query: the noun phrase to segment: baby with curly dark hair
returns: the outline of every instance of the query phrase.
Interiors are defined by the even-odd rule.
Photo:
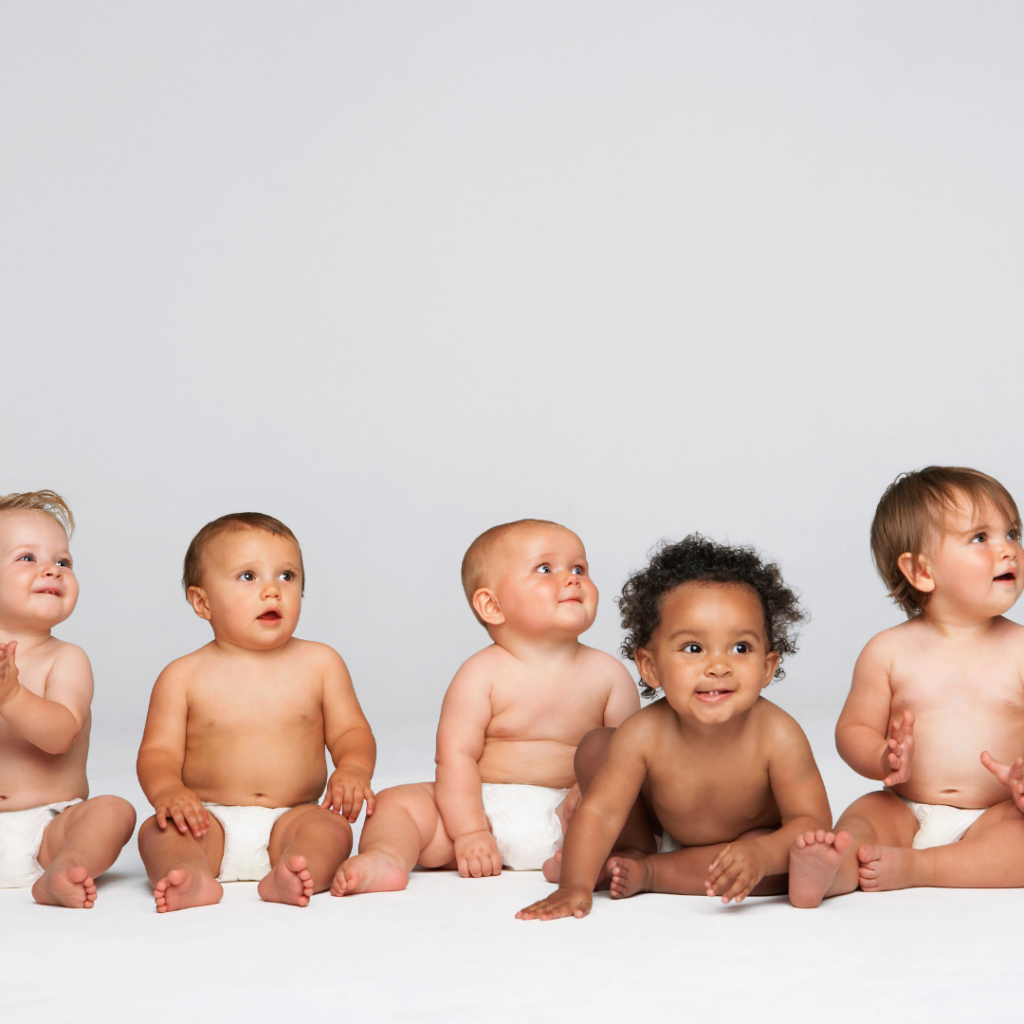
[[[762,689],[781,674],[782,657],[796,652],[794,628],[805,619],[795,593],[785,585],[777,565],[765,563],[752,548],[722,545],[694,533],[680,542],[659,546],[647,567],[628,579],[619,604],[627,634],[621,650],[635,661],[648,694],[660,690],[665,696],[632,716],[616,729],[598,729],[588,734],[578,748],[574,770],[584,796],[569,825],[561,857],[558,891],[517,914],[522,919],[549,919],[589,913],[594,888],[606,880],[614,900],[646,891],[719,896],[723,902],[786,892],[790,851],[797,836],[829,825],[831,818],[826,792],[806,737],[794,719],[761,696]]]

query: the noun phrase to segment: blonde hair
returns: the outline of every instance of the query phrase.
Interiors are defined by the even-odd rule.
[[[278,519],[261,513],[244,512],[225,515],[206,524],[193,538],[184,557],[182,584],[186,594],[191,586],[201,586],[202,556],[209,543],[219,535],[228,532],[238,532],[245,529],[261,530],[291,539],[296,545],[299,552],[299,563],[303,592],[306,580],[300,547],[297,539],[292,531]]]
[[[0,496],[0,513],[27,510],[37,511],[46,514],[60,524],[69,538],[74,533],[75,521],[71,510],[64,498],[50,489],[31,492],[11,493]]]
[[[920,470],[901,474],[886,490],[878,504],[871,527],[871,549],[877,569],[895,603],[911,618],[921,614],[932,595],[915,589],[899,567],[899,558],[906,553],[916,562],[930,536],[943,528],[946,513],[960,507],[965,497],[975,510],[987,500],[998,509],[1019,533],[1021,526],[1020,514],[1013,498],[1004,486],[991,476],[970,468],[930,466]]]
[[[473,596],[483,583],[487,571],[496,550],[504,539],[511,533],[525,527],[550,525],[563,529],[568,529],[552,521],[536,519],[522,519],[492,527],[477,537],[467,550],[462,561],[461,574],[463,589],[474,615],[481,625],[487,625],[473,606]]]

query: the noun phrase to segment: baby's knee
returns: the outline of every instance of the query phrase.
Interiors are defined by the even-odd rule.
[[[88,804],[101,810],[106,817],[124,833],[125,843],[134,831],[137,818],[135,808],[126,800],[120,797],[112,795],[103,795],[91,799]]]
[[[144,854],[148,846],[160,833],[160,831],[155,814],[146,819],[140,827],[138,831],[137,840],[140,851]]]
[[[574,771],[578,782],[589,782],[602,764],[615,729],[610,727],[601,727],[592,730],[584,736],[577,747],[574,759]]]

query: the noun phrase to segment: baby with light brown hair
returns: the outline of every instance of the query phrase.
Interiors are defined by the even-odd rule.
[[[352,826],[365,803],[369,815],[375,806],[371,782],[376,744],[357,700],[345,662],[330,646],[295,638],[305,581],[302,553],[293,532],[276,518],[259,513],[235,513],[210,522],[194,538],[185,557],[183,584],[193,611],[212,625],[213,641],[168,665],[156,680],[138,759],[138,777],[156,813],[140,828],[139,845],[159,913],[219,902],[224,881],[256,881],[263,900],[306,906],[313,894],[327,888],[352,845]],[[325,745],[336,768],[328,778],[324,755]]]
[[[469,658],[457,672],[444,697],[438,729],[435,782],[398,786],[379,793],[376,813],[363,827],[359,854],[342,864],[331,890],[336,895],[405,888],[413,866],[457,868],[464,877],[499,875],[503,867],[552,870],[554,855],[561,845],[565,822],[578,798],[574,770],[575,749],[585,734],[600,726],[617,726],[640,707],[638,692],[624,666],[612,656],[579,643],[578,637],[594,623],[598,597],[582,542],[572,531],[549,521],[526,519],[494,527],[473,541],[463,560],[462,583],[474,615],[489,633],[491,644]]]
[[[73,613],[80,591],[68,545],[75,521],[65,500],[51,490],[8,494],[0,497],[0,887],[30,887],[37,902],[75,908],[92,908],[98,895],[95,880],[113,864],[134,830],[135,811],[127,801],[115,796],[90,797],[86,769],[91,724],[92,670],[84,650],[54,637],[51,630]]]
[[[1024,627],[1004,617],[1024,591],[1024,571],[1020,514],[1010,492],[994,478],[971,468],[933,466],[901,475],[880,498],[871,529],[871,545],[878,572],[909,620],[870,639],[855,665],[851,689],[835,731],[838,752],[857,772],[884,785],[854,802],[831,831],[817,830],[797,837],[790,855],[790,898],[796,906],[815,907],[826,897],[861,889],[872,891],[918,886],[1024,887]]]

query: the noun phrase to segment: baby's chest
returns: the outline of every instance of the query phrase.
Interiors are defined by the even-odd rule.
[[[492,702],[494,713],[486,730],[486,736],[496,739],[537,738],[557,739],[576,745],[587,731],[603,724],[603,710],[556,696],[528,692],[511,695],[497,694]]]
[[[189,729],[240,731],[276,731],[289,728],[318,726],[322,721],[321,702],[310,693],[291,689],[252,687],[238,690],[220,689],[204,694],[189,705]]]
[[[1024,690],[1015,666],[986,665],[982,660],[975,664],[934,660],[906,670],[894,672],[891,680],[892,694],[892,711],[897,714],[907,709],[916,715],[939,714],[964,717],[966,722],[979,715],[1000,714],[1024,716]]]

